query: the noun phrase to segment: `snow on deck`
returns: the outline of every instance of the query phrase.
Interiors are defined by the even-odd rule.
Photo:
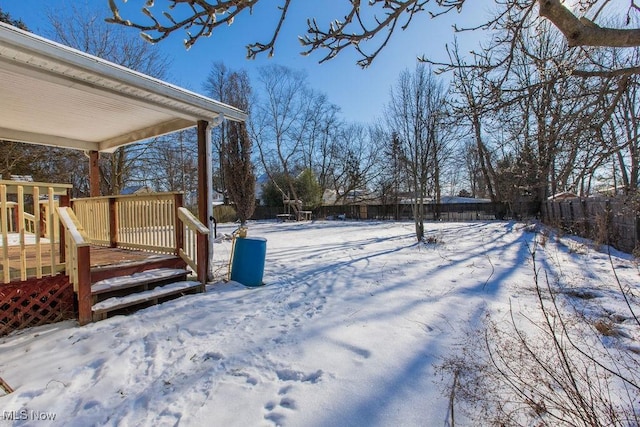
[[[180,274],[184,274],[185,270],[181,269],[161,268],[156,269],[152,269],[126,276],[115,277],[102,280],[95,283],[91,286],[92,292],[97,293],[119,288],[127,284],[136,283],[147,283],[156,280],[161,280]]]
[[[8,233],[8,246],[20,246],[20,233]],[[36,235],[29,233],[25,233],[25,245],[35,245],[36,241]],[[50,242],[49,239],[40,237],[40,244],[47,244]],[[4,239],[0,237],[0,247],[2,247],[4,243]]]
[[[160,286],[159,286],[150,290],[121,297],[113,297],[95,304],[91,307],[94,312],[108,310],[113,307],[120,306],[126,306],[134,304],[140,301],[157,298],[183,290],[189,289],[195,286],[200,286],[200,282],[188,281],[182,281]]]

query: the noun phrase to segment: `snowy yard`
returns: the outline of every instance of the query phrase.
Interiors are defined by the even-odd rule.
[[[70,322],[24,331],[0,339],[0,374],[16,391],[0,398],[0,425],[121,426],[401,426],[443,426],[450,422],[449,397],[435,367],[469,340],[469,332],[481,324],[489,312],[495,320],[510,319],[510,308],[534,317],[537,311],[530,251],[539,237],[517,222],[426,223],[427,236],[437,243],[416,244],[411,223],[385,222],[317,222],[296,223],[252,222],[248,234],[267,238],[267,255],[263,288],[248,288],[233,282],[210,285],[206,294],[188,296],[123,317],[79,327]],[[601,297],[583,301],[587,313],[628,314],[615,283],[608,255],[576,240],[551,238],[536,250],[536,263],[554,282],[579,292],[599,290]],[[636,297],[640,291],[638,268],[630,256],[616,253],[612,262],[621,281]],[[640,351],[638,328],[622,321],[623,335],[616,344]],[[214,245],[221,275],[229,258],[229,241]],[[55,422],[40,423],[34,419],[54,414]],[[227,225],[218,231],[231,232]]]

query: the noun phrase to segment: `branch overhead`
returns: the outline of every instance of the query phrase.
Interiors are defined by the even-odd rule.
[[[631,47],[640,46],[640,29],[625,29],[607,28],[601,27],[585,17],[579,18],[562,4],[561,0],[538,0],[540,11],[540,16],[547,18],[561,31],[568,41],[569,46]],[[629,22],[629,15],[627,15],[627,22]]]
[[[315,51],[323,51],[320,62],[328,61],[349,47],[359,54],[358,66],[368,67],[388,44],[394,31],[407,29],[418,17],[435,18],[463,10],[468,0],[347,0],[343,0],[335,6],[335,18],[326,24],[312,17],[307,18],[307,31],[298,37],[303,49],[302,54],[307,55]],[[106,21],[139,29],[144,40],[154,43],[159,42],[178,30],[183,30],[187,36],[183,42],[188,49],[201,38],[211,36],[216,28],[230,25],[238,18],[246,19],[261,0],[167,0],[168,5],[160,9],[152,0],[146,1],[141,14],[133,19],[124,16],[118,5],[118,0],[108,0],[112,15]],[[537,4],[540,16],[545,17],[561,31],[571,46],[598,46],[621,47],[640,46],[640,29],[603,27],[594,22],[609,4],[610,0],[577,0],[579,13],[591,13],[591,17],[580,16],[565,6],[563,0],[501,0],[496,2],[503,11],[530,10]],[[265,52],[271,57],[274,53],[277,40],[293,3],[309,7],[310,2],[290,0],[268,3],[275,4],[276,16],[268,41],[254,41],[247,46],[247,58],[253,58]],[[632,22],[631,15],[640,11],[634,0],[628,0],[629,5],[626,15],[627,27]],[[473,29],[491,29],[506,13],[498,11],[498,17],[479,25]],[[460,26],[454,25],[458,32]]]

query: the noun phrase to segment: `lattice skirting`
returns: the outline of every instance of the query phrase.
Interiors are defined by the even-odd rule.
[[[15,330],[19,329],[47,324],[75,318],[73,286],[69,283],[69,276],[61,275],[38,279],[33,279],[23,282],[0,285],[0,336],[5,335]]]

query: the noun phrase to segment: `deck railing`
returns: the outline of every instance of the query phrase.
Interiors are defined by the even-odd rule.
[[[47,275],[54,275],[63,270],[60,260],[60,249],[58,238],[59,219],[55,209],[58,204],[63,205],[68,204],[68,195],[72,186],[68,184],[61,184],[0,180],[0,226],[2,253],[2,262],[1,267],[2,283],[8,283],[14,280],[26,280],[31,277],[40,278]]]
[[[179,254],[196,273],[199,281],[205,284],[207,277],[206,264],[205,259],[207,255],[207,242],[206,238],[209,233],[209,229],[203,224],[189,211],[183,207],[178,208],[178,217],[182,225],[182,232],[177,234],[178,240],[182,240],[182,244],[177,245]]]
[[[83,226],[90,242],[95,245],[131,249],[135,249],[159,253],[176,253],[176,243],[174,226],[176,222],[176,210],[182,204],[176,201],[182,195],[178,193],[155,193],[143,195],[107,196],[72,200],[72,207],[78,219]]]
[[[79,323],[83,325],[91,321],[91,297],[90,246],[85,231],[72,210],[68,207],[59,207],[57,210],[61,223],[64,229],[65,265],[65,269],[78,300],[78,307]]]
[[[207,281],[207,240],[208,228],[186,209],[182,207],[182,193],[153,193],[141,195],[107,196],[72,200],[72,208],[83,227],[89,242],[96,245],[179,255],[195,272],[202,283]]]

